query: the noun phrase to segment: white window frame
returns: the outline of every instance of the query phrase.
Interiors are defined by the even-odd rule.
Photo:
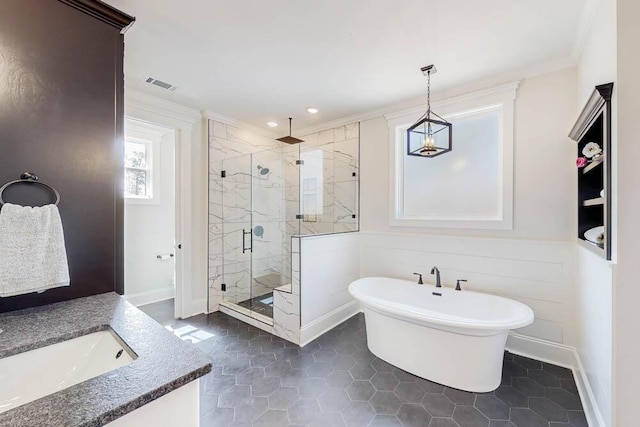
[[[163,135],[161,132],[147,128],[140,124],[133,123],[133,121],[128,121],[125,135],[125,144],[129,142],[141,144],[145,144],[146,157],[147,183],[147,196],[133,196],[125,194],[125,203],[131,204],[150,205],[156,205],[160,204],[160,161],[160,145]],[[128,169],[137,169],[125,167],[125,171]]]
[[[499,152],[501,169],[499,174],[500,186],[499,211],[496,216],[486,217],[460,217],[406,216],[403,211],[403,193],[404,161],[406,157],[406,144],[405,131],[424,111],[424,106],[385,115],[389,130],[389,174],[390,226],[402,227],[451,228],[480,229],[494,229],[511,230],[513,226],[513,212],[514,160],[513,156],[514,134],[514,106],[517,94],[518,82],[493,88],[432,103],[433,110],[444,117],[455,118],[484,111],[500,111],[501,127],[500,131]],[[453,150],[455,150],[455,125],[453,135]],[[426,158],[422,160],[427,164],[433,160]]]

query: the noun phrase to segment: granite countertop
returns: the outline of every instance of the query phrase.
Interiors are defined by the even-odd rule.
[[[87,427],[102,426],[212,371],[210,360],[192,344],[183,341],[115,293],[108,293],[35,308],[0,314],[0,358],[2,358],[110,328],[121,338],[138,357],[132,364],[128,365],[0,414],[0,426],[29,427],[39,425],[53,427],[62,426],[67,427],[78,426]]]

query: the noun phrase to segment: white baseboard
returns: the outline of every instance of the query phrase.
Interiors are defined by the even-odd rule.
[[[561,344],[522,335],[514,333],[510,333],[507,340],[506,348],[509,352],[552,364],[565,367],[572,370],[576,384],[587,420],[589,426],[594,427],[606,427],[594,396],[591,387],[579,356],[575,348]]]
[[[175,292],[173,287],[168,287],[166,288],[158,289],[129,295],[125,295],[125,299],[135,306],[140,306],[152,303],[174,298]]]
[[[508,336],[506,345],[506,349],[512,353],[571,369],[575,369],[575,349],[569,346],[545,340],[531,337],[510,332]]]
[[[300,333],[300,346],[303,347],[321,335],[360,312],[360,306],[358,300],[354,300],[346,304],[321,317],[305,326],[302,327]]]
[[[574,376],[583,406],[587,420],[589,426],[596,427],[607,427],[603,419],[582,363],[578,353],[575,351],[576,367],[574,370]]]

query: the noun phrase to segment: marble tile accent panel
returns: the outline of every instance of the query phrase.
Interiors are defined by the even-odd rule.
[[[215,189],[213,188],[209,190],[209,197],[208,210],[209,220],[215,222],[222,222],[223,214],[223,200],[222,185],[220,185],[220,189]]]
[[[284,190],[284,195],[285,201],[284,205],[285,209],[285,216],[283,219],[288,221],[296,219],[296,214],[301,213],[300,190],[300,186],[287,186]]]
[[[359,133],[359,123],[352,123],[354,124],[347,125],[345,126],[346,136],[345,134],[345,139],[352,139],[359,138],[360,134]]]
[[[315,133],[306,135],[300,137],[305,141],[299,145],[302,147],[310,147],[318,145],[319,135],[318,133]]]
[[[225,264],[244,261],[249,261],[251,258],[250,250],[243,253],[243,239],[244,241],[244,248],[250,248],[250,237],[243,234],[243,230],[249,232],[251,225],[249,222],[244,223],[240,222],[230,223],[224,223],[223,246],[223,259]]]
[[[291,261],[292,271],[291,276],[292,290],[293,295],[300,295],[300,252],[293,252]],[[294,239],[299,240],[299,237]]]
[[[359,142],[358,138],[334,144],[334,172],[333,176],[335,181],[354,181],[359,179]],[[357,176],[352,176],[354,172]]]
[[[300,296],[290,293],[275,291],[274,294],[274,334],[298,345],[300,334]]]
[[[223,169],[223,161],[221,160],[217,160],[213,158],[210,155],[209,160],[209,167],[208,171],[210,180],[222,180],[221,173]]]
[[[225,263],[223,270],[223,279],[227,289],[224,295],[224,300],[230,302],[236,303],[250,298],[251,294],[251,264],[248,260],[244,262]]]
[[[299,149],[294,152],[286,152],[283,154],[284,182],[284,186],[295,186],[299,185],[300,175],[300,166],[296,164],[297,160],[301,159]]]
[[[211,137],[216,137],[224,139],[228,139],[227,132],[227,125],[223,123],[213,120],[209,120],[209,135],[211,141]]]
[[[224,186],[223,201],[223,219],[225,223],[232,222],[251,222],[251,184],[246,184],[234,183],[225,181],[223,185]]]
[[[221,285],[223,282],[223,266],[221,265],[211,266],[211,263],[209,268],[208,291],[208,304],[209,312],[217,311],[219,308],[219,304],[222,300],[223,296],[223,293],[221,289]]]
[[[317,144],[318,146],[332,143],[335,141],[334,138],[334,130],[332,129],[331,129],[319,132],[318,137]]]
[[[283,216],[284,205],[283,194],[284,191],[282,187],[274,187],[264,188],[253,186],[252,191],[252,196],[250,206],[252,214],[252,222],[256,225],[262,225],[263,222],[273,222],[280,221]]]
[[[353,181],[351,182],[343,182],[335,183],[334,212],[334,223],[346,222],[348,223],[357,222],[357,217],[352,219],[352,215],[358,215],[358,186],[357,182]]]

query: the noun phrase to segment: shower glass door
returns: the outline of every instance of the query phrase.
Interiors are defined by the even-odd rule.
[[[299,188],[299,146],[283,146],[275,149],[239,156],[223,161],[222,167],[224,171],[222,203],[223,227],[223,264],[224,301],[235,304],[240,311],[248,311],[273,318],[273,293],[276,288],[290,293],[291,275],[291,237],[300,233],[298,215],[300,211]]]
[[[273,318],[273,293],[275,288],[281,286],[282,272],[283,242],[282,222],[283,214],[283,163],[282,148],[261,152],[254,154],[252,160],[252,252],[251,256],[252,278],[251,292],[252,294],[251,311]]]
[[[225,289],[223,296],[224,301],[250,309],[247,302],[251,297],[251,263],[250,240],[251,220],[251,208],[252,204],[251,195],[251,155],[247,154],[222,161],[222,169],[224,176],[222,180],[222,197],[223,267],[222,272]]]

